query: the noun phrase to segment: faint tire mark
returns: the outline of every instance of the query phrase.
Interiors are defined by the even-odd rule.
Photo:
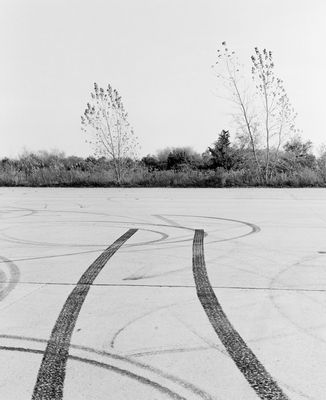
[[[71,248],[75,247],[82,248],[97,247],[104,246],[104,244],[90,244],[70,243],[66,243],[38,241],[32,240],[22,239],[2,233],[2,240],[10,243],[25,244],[35,246],[55,247],[59,247],[58,246]],[[132,247],[143,246],[151,244],[155,244],[166,240],[170,236],[164,232],[159,231],[150,229],[140,228],[136,228],[139,230],[156,234],[161,237],[157,239],[135,243],[125,246],[128,247]],[[87,223],[101,222],[102,223],[116,223],[130,225],[140,225],[133,222],[109,221],[87,221]],[[86,221],[81,221],[84,223]],[[111,227],[114,229],[116,227]]]
[[[167,309],[172,307],[177,303],[175,303],[166,305],[147,311],[147,312],[140,315],[129,321],[117,331],[116,332],[113,336],[110,343],[110,347],[113,348],[115,347],[115,343],[118,337],[123,331],[136,322],[148,316],[164,309]]]
[[[123,278],[123,281],[133,281],[144,280],[159,277],[166,276],[182,272],[188,270],[188,267],[184,267],[177,269],[163,272],[159,273],[145,274],[147,273],[140,273],[140,271],[148,269],[146,267],[142,267],[141,270],[139,270],[130,275],[126,276],[128,277]]]
[[[169,226],[186,230],[191,230],[189,231],[193,232],[196,230],[193,228],[187,227],[180,224],[175,221],[165,217],[163,215],[157,214],[153,214],[153,216],[159,219],[168,224],[168,226]]]
[[[4,219],[13,219],[26,217],[34,214],[34,211],[26,209],[13,209],[15,210],[10,209],[8,210],[1,210],[0,213],[1,218]],[[6,216],[8,215],[2,216],[1,214],[8,214],[17,213],[20,212],[24,212],[24,214],[17,215],[11,216]]]
[[[53,329],[39,370],[37,379],[32,398],[34,400],[58,400],[63,398],[63,387],[65,376],[65,370],[68,357],[71,337],[80,311],[92,283],[108,261],[114,254],[137,230],[135,229],[130,229],[104,251],[91,265],[80,278],[76,286],[68,297],[61,311]]]
[[[186,399],[193,399],[195,394],[195,399],[212,400],[217,400],[217,398],[212,396],[203,390],[193,384],[173,375],[148,364],[133,359],[128,356],[123,356],[119,354],[91,348],[85,346],[70,344],[71,349],[81,350],[91,354],[106,357],[112,360],[111,363],[115,360],[123,363],[123,370],[129,370],[135,367],[138,369],[143,370],[147,373],[149,372],[157,376],[153,381],[157,381],[157,377],[161,378],[178,386],[185,389],[188,393]],[[14,335],[0,334],[0,338],[27,341],[37,343],[46,343],[47,341],[43,339]],[[40,354],[45,353],[41,350],[27,349],[24,347],[18,347],[0,346],[0,350],[9,350],[22,349],[20,351],[36,352]],[[108,363],[97,363],[96,366],[105,368]],[[68,358],[73,357],[69,353]],[[143,376],[143,372],[137,374]],[[88,356],[86,360],[89,360]],[[78,360],[82,362],[84,360]]]
[[[148,223],[147,225],[163,226],[176,228],[186,230],[195,231],[195,229],[181,225],[175,221],[165,217],[165,216],[180,217],[189,217],[204,219],[222,220],[223,221],[232,222],[244,225],[250,227],[251,230],[249,232],[229,238],[208,241],[209,244],[220,242],[229,241],[241,238],[256,233],[260,231],[260,227],[254,224],[245,221],[232,219],[223,218],[211,216],[196,216],[181,214],[153,214],[153,216],[162,220],[168,223],[169,225],[156,224],[152,224]],[[174,270],[162,273],[146,274],[147,275],[134,273],[127,277],[123,280],[139,280],[155,278],[160,276],[164,276],[179,272],[187,268],[181,268],[183,269]],[[165,245],[169,245],[179,243],[183,243],[192,240],[192,237],[184,239],[170,240],[165,241],[161,244]],[[207,233],[204,232],[204,235],[207,236]]]
[[[209,281],[205,265],[203,244],[204,230],[196,230],[193,241],[193,272],[198,298],[213,328],[229,354],[250,385],[261,399],[266,400],[287,400],[288,398],[247,345],[239,334],[231,324],[218,301]]]
[[[232,222],[248,226],[250,229],[250,231],[244,234],[238,235],[234,237],[222,239],[215,240],[208,242],[211,243],[222,242],[242,238],[258,232],[261,230],[259,226],[255,225],[255,224],[240,220],[211,216],[194,215],[180,214],[161,214],[163,215],[170,216],[174,216],[196,218],[208,219],[219,220],[228,222]],[[206,236],[205,231],[204,234]]]
[[[245,221],[211,216],[197,216],[181,214],[163,214],[160,216],[176,216],[183,217],[219,220],[236,223],[248,226],[251,230],[246,233],[228,238],[222,239],[212,240],[206,243],[209,244],[233,240],[245,237],[252,234],[260,231],[260,228],[256,225]],[[63,247],[84,247],[101,246],[101,244],[95,244],[91,245],[59,243],[43,242],[21,239],[2,233],[3,239],[8,242],[41,246],[57,246],[59,245]],[[171,227],[178,229],[194,231],[194,229],[180,225],[159,224],[147,222],[120,221],[106,220],[108,221],[99,220],[97,221],[81,221],[87,223],[115,224],[143,226]],[[146,229],[141,230],[152,232],[161,235],[161,238],[145,242],[135,243],[131,245],[127,245],[127,247],[133,246],[132,247],[148,245],[149,244],[159,244],[168,245],[188,242],[192,240],[192,236],[186,239],[166,240],[169,236],[163,232]],[[71,213],[84,213],[77,211],[71,211]],[[33,210],[36,211],[48,211],[46,210]],[[93,215],[98,213],[89,213]],[[98,214],[102,216],[107,214]],[[69,211],[62,211],[67,213]],[[76,220],[71,222],[77,222]]]
[[[63,257],[72,256],[90,253],[96,253],[104,250],[102,247],[101,249],[89,250],[80,252],[64,253],[46,256],[41,256],[29,257],[13,259],[10,261],[14,262],[25,261],[35,260],[46,259]],[[7,262],[2,260],[0,263],[1,264]]]
[[[83,357],[69,355],[68,358],[72,360],[92,365],[96,367],[100,367],[114,372],[127,377],[133,379],[142,384],[149,385],[160,392],[166,394],[171,398],[177,400],[187,400],[186,398],[179,395],[168,388],[163,386],[156,382],[147,378],[124,369],[120,368],[110,364],[101,362]],[[0,350],[7,351],[13,351],[24,352],[34,354],[43,354],[43,350],[24,348],[25,347],[0,346]],[[42,399],[55,399],[58,397],[42,397]]]
[[[9,270],[9,276],[2,271],[4,276],[5,276],[5,285],[0,291],[0,301],[4,299],[15,287],[19,281],[20,277],[20,273],[19,269],[15,263],[11,260],[5,257],[1,256],[0,257],[1,263],[5,263]]]
[[[211,350],[211,346],[197,346],[199,347],[178,348],[157,349],[153,350],[141,351],[130,353],[128,353],[128,356],[133,357],[144,357],[160,355],[164,354],[168,354],[185,353],[199,351],[204,351]]]
[[[277,299],[273,290],[269,290],[269,299],[271,303],[280,316],[294,327],[295,327],[297,331],[306,335],[312,338],[325,346],[326,341],[325,339],[310,331],[316,327],[305,327],[290,317],[286,311],[284,311],[284,307],[282,307],[278,304]],[[275,282],[279,281],[281,276],[293,268],[299,266],[302,262],[311,261],[319,256],[312,256],[306,257],[300,261],[299,261],[294,264],[287,266],[277,273],[270,281],[268,289],[273,289]],[[304,296],[310,300],[315,302],[315,299],[311,299],[305,292],[297,289],[294,289],[296,293],[301,294],[299,295]]]

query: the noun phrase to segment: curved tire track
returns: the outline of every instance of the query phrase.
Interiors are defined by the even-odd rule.
[[[68,297],[61,311],[53,329],[39,370],[37,379],[32,398],[34,400],[60,400],[63,396],[63,387],[65,376],[65,370],[68,357],[71,337],[80,311],[92,283],[108,261],[114,254],[138,229],[130,229],[104,251],[91,265],[85,272],[79,280],[76,286]]]
[[[69,355],[69,359],[80,362],[92,365],[96,367],[100,367],[114,372],[132,379],[137,380],[137,382],[150,386],[162,393],[166,394],[173,399],[178,400],[187,400],[186,398],[179,395],[168,388],[163,386],[156,382],[147,378],[124,369],[120,368],[110,364],[101,362],[87,358],[77,356]],[[35,354],[43,354],[43,350],[31,349],[22,347],[4,346],[0,346],[0,350],[9,351],[15,351],[28,353]],[[42,399],[57,399],[50,397],[45,397]]]
[[[255,355],[232,325],[228,319],[216,297],[208,278],[205,264],[203,242],[204,234],[204,230],[196,230],[193,241],[193,272],[198,298],[213,328],[229,354],[250,385],[262,400],[288,400],[288,398],[283,392]]]
[[[133,378],[137,380],[138,376],[149,379],[147,384],[151,386],[156,383],[161,387],[169,390],[178,396],[188,399],[216,400],[218,399],[209,395],[209,394],[193,384],[171,374],[161,370],[153,366],[136,360],[129,356],[123,356],[119,354],[91,348],[84,346],[71,344],[70,348],[75,350],[85,352],[94,356],[109,358],[110,362],[100,362],[92,358],[79,356],[78,361],[91,363],[91,361],[95,361],[94,366],[101,368],[108,369],[107,365],[117,366],[120,370],[120,375],[125,375],[125,371],[133,373]],[[43,354],[44,350],[20,346],[6,346],[2,345],[0,350],[15,351]],[[47,341],[43,339],[21,336],[3,334],[0,338],[26,341],[34,343],[46,343]],[[77,357],[70,353],[67,359],[74,359]]]
[[[3,283],[7,284],[0,290],[0,301],[4,299],[15,287],[19,281],[20,277],[20,271],[16,264],[11,260],[5,257],[1,256],[0,257],[0,263],[2,263],[6,264],[9,270],[9,278],[5,278],[5,282]],[[6,274],[3,275],[6,277]]]

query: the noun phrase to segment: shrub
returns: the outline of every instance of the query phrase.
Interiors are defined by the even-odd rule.
[[[11,160],[7,158],[0,160],[0,186],[69,186],[74,187],[85,186],[112,187],[117,186],[115,173],[112,162],[103,157],[96,159],[92,157],[84,158],[72,156],[68,158],[57,152],[53,154],[45,152],[31,153],[24,153],[18,160]],[[204,169],[187,162],[178,164],[178,168],[169,170],[158,167],[151,169],[147,163],[126,159],[126,169],[119,186],[162,187],[229,187],[262,186],[256,171],[250,164],[243,164],[241,168],[226,170],[221,167],[214,169],[207,164]],[[296,170],[284,170],[280,169],[274,173],[269,182],[268,186],[275,187],[303,187],[326,186],[326,165],[325,160],[320,158],[317,167],[313,169],[307,166]]]
[[[296,175],[298,179],[298,186],[303,187],[308,187],[319,186],[323,184],[322,179],[319,177],[317,172],[307,167],[303,168],[303,169],[296,173]]]

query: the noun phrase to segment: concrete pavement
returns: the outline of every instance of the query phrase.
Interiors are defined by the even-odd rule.
[[[105,189],[1,188],[0,193],[0,347],[2,359],[0,366],[0,398],[9,400],[38,398],[91,399],[247,399],[323,399],[325,390],[326,328],[325,304],[326,274],[325,264],[326,194],[325,189]],[[194,232],[202,228],[205,233],[203,248],[208,277],[217,300],[230,323],[281,391],[277,394],[261,394],[232,357],[208,318],[197,294],[192,267],[192,248]],[[65,309],[63,321],[75,315],[62,382],[62,392],[38,395],[37,384],[43,357],[56,324],[71,293],[75,293],[71,305]],[[130,229],[137,230],[116,251],[91,282],[81,283],[90,287],[78,310],[74,301],[82,295],[76,294],[77,282],[102,252]],[[66,345],[69,334],[62,328],[58,334]],[[50,354],[63,351],[59,344]]]

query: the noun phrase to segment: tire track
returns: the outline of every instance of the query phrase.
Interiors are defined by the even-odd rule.
[[[37,380],[31,400],[58,400],[62,399],[66,365],[69,354],[69,349],[71,337],[80,311],[92,283],[108,261],[114,254],[138,229],[129,229],[126,233],[119,238],[100,255],[83,274],[75,287],[68,297],[57,319],[43,357],[42,363],[39,370]]]
[[[300,261],[286,267],[277,273],[271,280],[268,288],[269,292],[269,299],[274,308],[285,321],[295,327],[297,331],[310,337],[317,341],[321,344],[325,345],[326,341],[325,339],[314,332],[311,332],[311,330],[315,330],[315,327],[305,327],[301,324],[296,321],[294,317],[293,319],[284,308],[278,304],[277,298],[273,292],[275,291],[274,286],[275,282],[280,281],[282,275],[286,273],[290,270],[295,267],[302,266],[305,262],[313,260],[319,256],[310,256],[304,258]],[[291,292],[296,292],[306,297],[311,301],[315,302],[315,300],[308,296],[306,293],[313,292],[324,292],[326,289],[306,289],[302,290],[299,288],[294,288]],[[323,307],[324,305],[319,302],[316,303]]]
[[[205,265],[203,244],[204,230],[196,230],[193,241],[193,272],[198,298],[213,328],[229,354],[250,385],[255,391],[261,400],[288,400],[288,398],[283,392],[255,355],[232,325],[228,319],[216,297],[209,281]]]
[[[169,216],[186,217],[204,219],[220,220],[221,221],[232,222],[244,225],[250,228],[250,231],[246,233],[232,237],[223,239],[214,240],[209,242],[210,244],[213,243],[228,241],[237,239],[245,237],[258,232],[261,230],[259,226],[255,225],[255,224],[240,220],[211,216],[196,215],[180,214],[159,214],[162,216]],[[204,232],[204,236],[206,236],[206,233]]]
[[[29,257],[13,259],[10,261],[14,262],[25,261],[35,260],[46,259],[63,257],[72,256],[90,253],[94,253],[99,252],[104,250],[102,247],[101,249],[89,250],[80,252],[64,253],[46,256],[41,256]],[[3,260],[0,256],[0,264],[5,263],[7,263],[7,261]]]
[[[110,347],[113,348],[115,347],[115,344],[118,337],[123,331],[133,324],[140,320],[161,310],[171,308],[177,304],[178,303],[173,303],[171,304],[165,305],[148,311],[136,317],[129,321],[115,332],[110,342]]]
[[[169,388],[168,382],[176,385],[190,392],[185,397],[188,399],[197,399],[198,397],[203,400],[217,400],[220,398],[214,397],[214,398],[209,394],[195,385],[176,376],[145,363],[137,361],[129,356],[123,356],[119,354],[91,348],[84,346],[71,344],[69,348],[76,350],[92,354],[92,356],[99,356],[109,358],[111,366],[115,361],[122,362],[122,370],[132,372],[135,367],[135,371],[140,370],[137,374],[142,377],[146,374],[147,377],[149,373],[155,375],[149,380],[156,383],[159,378],[160,386],[165,388]],[[34,343],[46,343],[46,340],[37,338],[22,336],[4,334],[0,334],[0,338],[5,339],[11,339],[31,342]],[[21,347],[0,346],[0,350],[5,350],[34,352],[38,352],[39,354],[43,354],[44,350],[36,350],[20,346]],[[106,368],[107,362],[98,362],[97,361],[96,367]],[[84,363],[84,359],[92,361],[95,360],[88,357],[78,360]],[[73,354],[69,354],[68,358],[74,358]],[[151,385],[150,381],[148,384]]]
[[[110,364],[101,362],[87,358],[83,357],[69,355],[69,359],[80,362],[92,365],[93,366],[103,368],[135,380],[138,382],[148,386],[148,385],[160,392],[166,394],[171,398],[175,400],[187,400],[186,398],[172,391],[168,388],[152,380],[142,376],[134,373],[125,369],[120,368]],[[21,347],[5,346],[0,346],[0,350],[7,351],[15,351],[28,353],[33,354],[43,354],[42,350],[33,349]],[[52,397],[51,397],[51,399],[57,399]]]
[[[11,243],[24,244],[35,246],[56,247],[74,248],[75,247],[81,248],[98,247],[103,247],[105,244],[90,244],[70,243],[48,242],[43,241],[43,242],[32,240],[22,239],[9,235],[5,233],[1,233],[1,240]],[[140,228],[137,230],[140,230],[156,234],[160,236],[160,238],[131,244],[125,247],[134,247],[147,245],[164,241],[170,236],[165,233],[160,231],[150,229]],[[115,221],[89,221],[86,223],[115,223]],[[129,222],[116,222],[122,224],[134,225],[138,225],[137,223]],[[63,221],[66,223],[68,221]],[[73,223],[77,221],[72,221]],[[62,222],[59,223],[62,225]]]
[[[20,271],[16,264],[11,260],[5,257],[1,256],[0,257],[0,263],[5,263],[7,266],[9,270],[9,276],[2,272],[5,278],[5,281],[0,283],[5,283],[5,287],[0,290],[0,301],[4,299],[15,287],[19,282],[20,276]]]

